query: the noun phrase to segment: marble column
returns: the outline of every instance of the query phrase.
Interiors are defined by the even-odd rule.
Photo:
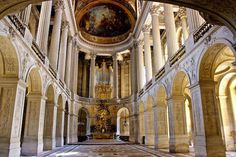
[[[117,117],[117,130],[116,128],[117,132],[116,130],[116,136],[120,136],[120,128],[121,130],[120,122],[121,118],[119,114]]]
[[[169,146],[168,140],[169,141],[168,137],[167,114],[167,107],[166,103],[162,101],[160,101],[164,99],[164,98],[157,97],[154,103],[153,111],[154,109],[154,122],[155,140],[155,148],[158,149],[167,149]],[[158,103],[155,103],[156,102]]]
[[[113,55],[113,96],[114,98],[118,98],[118,65],[117,58],[117,54]]]
[[[139,134],[138,136],[139,130],[139,126],[138,115],[136,114],[134,114],[132,120],[133,118],[133,122],[134,126],[133,125],[134,129],[134,144],[135,142],[137,145],[138,141],[139,137],[138,139]],[[135,102],[134,104],[136,104]]]
[[[72,53],[73,45],[73,38],[72,36],[68,36],[68,44],[67,44],[68,46],[67,50],[66,65],[66,77],[65,75],[66,79],[65,77],[67,87],[70,87],[71,75],[72,69],[71,71],[72,61],[73,57],[72,59],[72,55],[73,51]]]
[[[186,13],[187,11],[187,20],[189,27],[189,31],[191,34],[195,32],[205,21],[200,15],[198,11],[191,9],[187,8],[186,11],[187,9]]]
[[[36,42],[39,46],[44,54],[47,55],[48,49],[48,41],[49,31],[51,15],[52,5],[52,1],[45,1],[47,2],[42,2],[41,10],[40,14],[38,30],[36,40]]]
[[[173,152],[173,153],[175,152],[175,148],[174,133],[174,110],[173,101],[172,97],[169,96],[167,99],[168,113],[169,130],[169,152]]]
[[[90,131],[91,126],[90,128],[91,120],[91,119],[88,115],[87,117],[87,121],[86,128],[86,134],[87,136],[91,135],[91,129]]]
[[[73,76],[73,80],[71,84],[72,87],[70,88],[73,89],[74,94],[75,93],[77,93],[78,77],[78,71],[79,57],[79,51],[77,46],[75,44],[75,52],[73,54],[73,58],[74,56],[73,60],[74,60],[72,64],[73,64],[73,68],[72,71],[74,71],[74,75],[71,76]]]
[[[131,84],[131,90],[132,88],[131,94],[134,95],[137,93],[137,79],[136,64],[137,66],[136,61],[136,48],[134,47],[130,50],[131,56],[131,79],[132,77]]]
[[[175,19],[174,17],[173,6],[169,4],[164,4],[164,15],[166,31],[167,41],[168,54],[168,58],[170,58],[177,52],[178,48],[177,36],[176,31]]]
[[[154,74],[158,74],[157,73],[164,65],[163,60],[164,62],[164,57],[162,51],[160,31],[160,26],[159,17],[160,13],[159,6],[155,5],[154,4],[151,8],[152,23],[152,27],[153,45],[153,59],[154,63],[153,68]]]
[[[22,145],[22,149],[21,151],[22,155],[31,156],[36,156],[43,152],[43,138],[44,122],[45,116],[44,114],[45,110],[45,106],[46,98],[37,93],[33,94],[33,93],[27,96],[27,105],[26,116],[26,120],[24,128],[25,128],[24,135],[24,137]]]
[[[54,70],[57,70],[57,66],[59,49],[60,40],[61,30],[62,16],[64,4],[63,5],[63,0],[57,0],[55,3],[55,15],[53,29],[51,37],[51,40],[49,52],[49,60],[51,64],[52,68],[54,68]]]
[[[225,142],[226,150],[229,151],[235,151],[235,146],[234,142],[235,140],[234,136],[231,135],[231,132],[235,130],[234,117],[233,108],[231,104],[231,97],[226,95],[227,94],[222,94],[224,95],[219,95],[219,97],[217,99],[218,105],[221,111],[222,120],[222,124],[223,126],[222,130],[224,133]]]
[[[154,114],[152,110],[146,110],[144,113],[144,118],[145,134],[145,144],[151,146],[155,145],[154,144],[154,137],[155,139],[154,130],[154,120],[153,118]]]
[[[65,124],[64,119],[65,113],[63,108],[58,108],[57,111],[57,119],[56,134],[56,146],[59,147],[63,146],[64,144],[64,122]]]
[[[185,153],[189,152],[189,138],[187,132],[186,114],[185,107],[185,100],[184,96],[180,95],[172,95],[172,103],[174,104],[169,103],[169,108],[170,106],[172,111],[172,115],[167,115],[173,117],[173,120],[170,126],[172,129],[173,127],[173,135],[170,134],[171,138],[172,136],[170,143],[171,152],[178,153]]]
[[[220,129],[219,120],[219,115],[217,111],[215,91],[215,83],[212,81],[203,81],[202,79],[201,84],[196,83],[190,86],[190,89],[192,101],[192,106],[194,123],[194,142],[195,156],[198,157],[215,157],[213,156],[221,157],[225,157],[225,147],[223,143]]]
[[[27,25],[28,27],[31,12],[32,5],[28,5],[25,9],[18,14],[20,19],[26,27]]]
[[[145,62],[146,78],[146,83],[150,81],[152,78],[152,58],[150,44],[150,27],[149,25],[145,25],[143,28],[144,40],[144,48]]]
[[[184,40],[187,40],[188,36],[188,27],[187,29],[188,25],[187,27],[187,21],[186,8],[182,7],[181,6],[178,13],[181,20],[182,30]]]
[[[138,52],[138,60],[137,64],[138,70],[139,77],[138,75],[139,81],[138,79],[139,83],[139,90],[141,90],[144,86],[146,82],[144,81],[146,81],[145,78],[144,64],[143,47],[143,42],[144,41],[140,40],[137,42]]]
[[[95,66],[96,56],[95,54],[91,54],[90,69],[90,82],[89,87],[90,85],[89,90],[89,98],[94,98],[95,96]]]
[[[62,30],[61,37],[60,48],[59,59],[58,70],[60,79],[64,82],[65,80],[65,72],[66,64],[67,48],[67,43],[68,35],[69,23],[67,21],[63,21],[62,24]]]
[[[65,144],[71,143],[70,142],[70,119],[69,112],[69,108],[68,108],[65,108],[64,113],[65,113],[64,116],[64,127],[63,134],[64,140],[63,140]],[[70,103],[71,104],[69,100],[67,105],[69,106],[67,107],[69,107]]]
[[[46,150],[54,150],[52,149],[56,148],[56,131],[57,113],[57,104],[56,104],[53,102],[46,102],[45,111],[44,124],[43,141],[43,149]]]
[[[69,128],[69,142],[70,144],[73,143],[74,139],[74,135],[73,137],[74,133],[74,114],[73,113],[69,113],[69,119],[70,123]]]
[[[78,105],[78,103],[74,101],[73,102],[72,100],[71,105],[72,103],[70,112],[69,117],[70,121],[69,132],[69,136],[70,140],[69,138],[70,143],[77,143],[78,141],[77,137],[78,123],[78,117],[75,112],[76,111],[78,111],[77,107]]]
[[[2,80],[0,83],[1,91],[1,95],[0,99],[1,103],[0,108],[0,134],[1,132],[0,139],[0,156],[7,157],[13,157],[20,156],[21,149],[20,144],[21,133],[22,127],[22,121],[25,98],[26,84],[23,80],[15,81],[15,80],[11,82],[10,80],[5,80],[7,81]]]
[[[82,95],[83,97],[87,97],[88,96],[87,93],[87,82],[88,76],[87,71],[88,65],[88,61],[86,61],[88,60],[84,61],[82,73],[83,74],[82,79]]]

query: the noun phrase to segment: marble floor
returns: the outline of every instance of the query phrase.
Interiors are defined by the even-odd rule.
[[[65,146],[62,148],[55,149],[55,150],[43,153],[40,157],[194,157],[194,153],[192,152],[191,152],[187,154],[179,154],[181,153],[175,154],[169,153],[168,150],[156,150],[152,148],[140,145],[128,144],[130,143],[112,140],[91,140],[93,141],[88,141],[80,143],[73,145],[69,145]],[[227,157],[235,157],[236,153],[227,153]]]
[[[151,148],[139,145],[136,145],[125,142],[113,140],[91,140],[93,141],[88,141],[80,143],[74,145],[64,146],[63,148],[54,150],[54,151],[46,152],[40,156],[43,157],[93,157],[176,157],[192,157],[192,155],[190,154],[176,154],[172,155],[167,152],[163,151],[158,151]]]

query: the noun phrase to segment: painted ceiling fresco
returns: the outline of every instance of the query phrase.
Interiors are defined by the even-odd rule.
[[[111,4],[99,4],[99,5],[92,8],[83,16],[81,21],[80,22],[80,28],[81,28],[87,33],[95,36],[102,37],[112,37],[116,36],[121,35],[127,32],[131,29],[131,24],[127,14],[119,7],[115,5]]]

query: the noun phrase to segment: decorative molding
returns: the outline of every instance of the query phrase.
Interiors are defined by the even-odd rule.
[[[151,25],[144,25],[142,31],[145,33],[150,33],[150,31]]]
[[[64,30],[69,28],[69,22],[67,21],[62,21],[62,25],[61,29]]]
[[[64,4],[63,0],[57,0],[54,5],[55,12],[56,11],[59,9],[64,9]]]
[[[178,17],[179,15],[180,19],[185,18],[187,18],[186,9],[187,8],[181,7],[180,8],[178,12]]]
[[[151,15],[160,15],[161,14],[160,7],[159,5],[153,5],[150,7],[150,11]]]

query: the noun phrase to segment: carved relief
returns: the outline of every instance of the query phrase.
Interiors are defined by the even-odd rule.
[[[17,96],[17,100],[18,98],[15,108],[16,113],[15,111],[14,116],[15,117],[14,122],[15,126],[14,127],[14,131],[13,135],[16,137],[20,137],[21,127],[20,125],[22,121],[23,108],[24,102],[24,91],[21,89],[17,89],[19,90],[19,94]]]
[[[0,111],[0,130],[1,132],[0,137],[6,137],[9,133],[9,129],[11,128],[10,124],[11,124],[12,117],[11,116],[13,111],[14,99],[15,98],[13,92],[14,94],[14,88],[2,88],[1,96]]]
[[[197,65],[193,57],[191,59],[187,61],[183,64],[183,68],[184,68],[186,72],[187,70],[188,75],[189,74],[191,82],[192,83],[196,81],[197,81]]]
[[[166,93],[168,94],[168,98],[172,92],[171,91],[171,81],[168,77],[167,79],[165,79],[164,83],[162,84],[164,84],[166,88]]]

